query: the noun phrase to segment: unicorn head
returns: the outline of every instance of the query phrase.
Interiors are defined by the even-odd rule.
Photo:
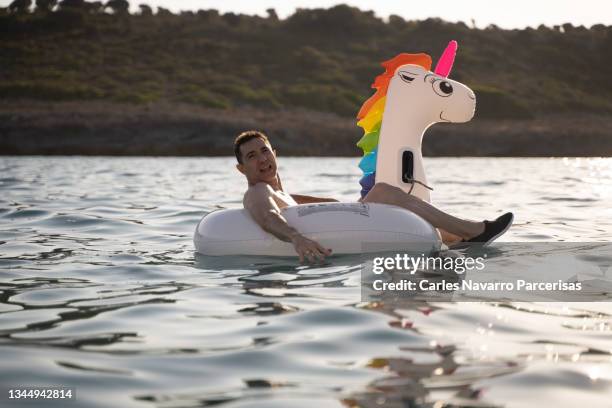
[[[473,91],[466,86],[448,78],[452,67],[458,43],[451,41],[439,61],[434,72],[430,71],[432,59],[426,54],[401,54],[382,64],[386,72],[377,77],[372,87],[376,89],[376,93],[364,103],[358,115],[358,125],[364,129],[364,135],[357,145],[363,149],[364,155],[359,165],[365,175],[360,182],[363,188],[361,193],[364,197],[375,182],[384,182],[401,188],[427,201],[430,199],[422,162],[421,144],[424,131],[434,123],[443,122],[461,123],[469,121],[474,115],[476,100]]]

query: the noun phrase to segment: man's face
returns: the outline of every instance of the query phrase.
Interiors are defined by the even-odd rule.
[[[259,138],[254,138],[240,146],[242,163],[237,165],[237,169],[246,176],[250,184],[255,184],[258,182],[266,182],[271,183],[276,181],[277,171],[277,166],[275,153],[269,143]]]

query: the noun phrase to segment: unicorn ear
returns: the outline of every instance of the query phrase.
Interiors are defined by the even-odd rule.
[[[434,73],[441,76],[446,77],[449,75],[453,65],[456,53],[458,47],[458,43],[454,40],[450,41],[439,60],[435,68]]]

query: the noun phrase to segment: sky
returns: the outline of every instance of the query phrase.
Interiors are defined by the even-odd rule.
[[[477,27],[482,28],[492,23],[503,28],[522,28],[530,26],[535,28],[541,24],[552,26],[569,22],[575,25],[584,25],[588,27],[599,23],[612,26],[612,0],[432,0],[428,1],[418,0],[379,0],[375,1],[357,0],[334,1],[326,0],[130,0],[132,9],[137,10],[137,4],[147,4],[153,7],[161,6],[176,12],[183,10],[214,9],[224,12],[265,15],[268,8],[274,8],[279,16],[283,18],[293,13],[296,8],[327,8],[337,4],[348,4],[364,10],[373,10],[377,16],[385,18],[392,14],[399,15],[408,20],[420,20],[432,17],[438,17],[451,22],[462,21],[471,26],[473,19]],[[13,0],[0,0],[0,6],[7,6]]]

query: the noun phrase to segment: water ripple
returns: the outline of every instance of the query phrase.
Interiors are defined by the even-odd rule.
[[[231,158],[158,158],[8,157],[0,160],[0,278],[0,350],[2,385],[53,384],[78,387],[79,406],[165,407],[184,406],[271,407],[476,406],[480,407],[531,406],[536,395],[546,395],[548,405],[560,407],[607,406],[612,391],[611,352],[612,310],[607,303],[511,303],[497,302],[441,303],[414,302],[398,305],[360,301],[360,258],[335,256],[325,265],[305,267],[294,258],[274,259],[262,257],[205,257],[194,253],[191,240],[194,227],[202,215],[221,207],[240,207],[245,183]],[[520,254],[532,254],[531,241],[609,241],[612,226],[608,202],[612,196],[612,161],[604,159],[520,159],[426,158],[434,202],[445,210],[469,219],[490,219],[504,210],[513,210],[518,218],[504,240],[525,242]],[[283,184],[291,191],[354,200],[359,192],[357,158],[282,158]],[[590,258],[585,246],[576,245],[577,258],[609,267],[612,257]],[[456,169],[461,168],[464,175],[458,180]]]

